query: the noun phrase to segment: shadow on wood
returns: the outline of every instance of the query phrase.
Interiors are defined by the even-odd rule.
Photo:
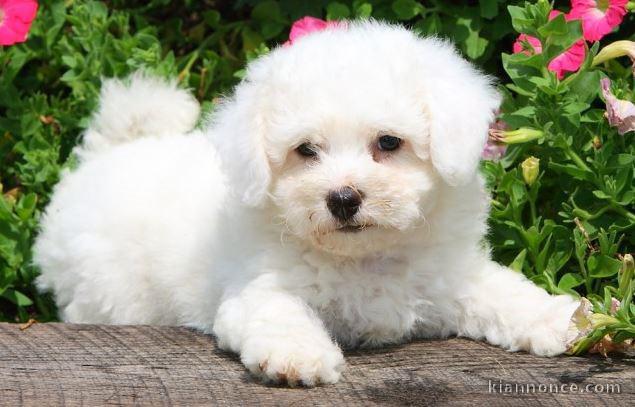
[[[605,359],[601,357],[574,357],[540,358],[522,353],[509,353],[483,343],[460,339],[424,341],[372,351],[347,352],[347,368],[339,384],[308,389],[265,386],[254,382],[234,355],[218,350],[212,337],[183,328],[170,327],[51,324],[34,324],[22,332],[16,324],[0,324],[0,405],[102,405],[106,404],[237,405],[503,405],[631,405],[635,391],[635,358],[628,356]]]

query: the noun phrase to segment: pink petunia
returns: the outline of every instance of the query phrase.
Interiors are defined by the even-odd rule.
[[[310,16],[306,16],[294,22],[291,28],[288,41],[284,43],[285,46],[292,45],[296,40],[313,32],[322,31],[329,28],[336,28],[345,27],[345,23],[337,21],[326,21]]]
[[[38,4],[36,0],[0,0],[0,46],[5,46],[26,41],[27,35],[37,12]]]
[[[513,45],[513,53],[523,53],[527,55],[531,55],[538,54],[542,53],[542,45],[539,39],[535,37],[528,35],[524,34],[520,34],[516,40]]]
[[[617,128],[619,134],[623,136],[626,132],[635,131],[635,104],[629,101],[617,99],[610,90],[611,81],[607,78],[603,78],[601,81],[601,86],[606,105],[606,116],[610,125]]]
[[[572,19],[581,19],[584,38],[589,41],[598,41],[611,32],[620,24],[627,12],[626,6],[629,0],[571,0],[572,8],[569,14]]]
[[[481,154],[482,159],[489,161],[499,161],[505,154],[507,149],[507,145],[501,141],[499,137],[495,136],[503,133],[508,127],[506,123],[500,119],[496,119],[493,123],[490,124],[489,132],[490,134],[486,144]],[[500,111],[496,111],[496,116],[500,115]]]
[[[483,150],[481,156],[483,160],[489,161],[493,161],[495,162],[500,160],[505,154],[508,147],[504,144],[489,140],[488,141]]]
[[[561,80],[564,78],[566,72],[576,72],[580,67],[584,61],[586,56],[586,48],[584,39],[580,39],[563,53],[553,59],[548,65],[549,70],[556,73],[557,78]],[[563,12],[556,10],[552,10],[549,15],[550,20],[555,18]],[[577,18],[570,13],[564,15],[566,21],[571,21]]]
[[[566,72],[576,72],[580,67],[584,61],[586,56],[586,46],[584,40],[579,40],[563,53],[553,59],[548,65],[548,70],[555,72],[559,80],[563,79]]]
[[[558,79],[563,79],[566,72],[574,72],[578,70],[584,61],[586,56],[586,48],[584,40],[580,39],[563,53],[559,55],[549,62],[548,67],[550,71],[555,72]],[[525,34],[520,34],[513,46],[513,52],[516,53],[522,52],[528,55],[532,55],[522,43],[526,42],[532,46],[534,53],[539,54],[542,52],[542,45],[539,39]],[[550,20],[562,13],[557,10],[552,10],[549,15]],[[569,15],[565,15],[565,18],[568,22],[574,18]]]

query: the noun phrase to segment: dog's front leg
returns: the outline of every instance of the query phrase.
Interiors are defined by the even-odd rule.
[[[219,307],[213,329],[221,348],[238,353],[243,363],[249,371],[268,382],[280,383],[285,382],[292,386],[298,384],[313,386],[320,383],[336,383],[344,366],[344,359],[341,350],[331,339],[321,320],[300,298],[285,291],[277,285],[275,275],[262,275],[242,288],[227,296]]]
[[[459,295],[460,308],[458,322],[458,334],[474,338],[485,338],[488,342],[512,350],[525,350],[540,356],[553,356],[566,351],[566,335],[570,320],[579,303],[567,295],[553,296],[534,284],[519,273],[488,260],[484,260],[481,267],[473,269],[462,285]]]

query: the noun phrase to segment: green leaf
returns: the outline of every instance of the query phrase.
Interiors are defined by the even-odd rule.
[[[420,33],[426,35],[436,35],[442,32],[443,26],[442,21],[438,14],[434,13],[434,14],[429,15],[424,19],[419,21],[415,24],[414,29]]]
[[[466,53],[467,56],[472,59],[477,59],[484,55],[485,52],[489,43],[487,39],[480,37],[477,32],[472,32],[468,38],[465,43]]]
[[[525,259],[527,251],[526,249],[523,249],[509,265],[509,268],[518,272],[522,272]]]
[[[533,26],[534,20],[528,13],[526,9],[522,7],[516,6],[508,6],[508,11],[510,15],[513,27],[518,33],[522,33],[531,34],[535,31]]]
[[[566,35],[569,31],[565,18],[564,14],[561,13],[551,20],[546,24],[538,29],[538,33],[544,38],[552,36],[562,36]]]
[[[221,14],[216,10],[207,10],[202,14],[205,22],[205,23],[211,27],[217,27],[219,24],[221,20]],[[254,10],[252,10],[252,18],[254,15]],[[253,8],[259,7],[257,6]]]
[[[617,154],[612,157],[610,162],[608,163],[607,168],[614,169],[626,167],[630,167],[635,161],[635,154]]]
[[[574,273],[567,273],[563,275],[558,283],[558,287],[564,290],[569,290],[584,284],[584,278],[580,274]]]
[[[276,1],[265,1],[257,3],[252,10],[251,15],[253,19],[263,21],[267,21],[281,23],[286,23],[286,20],[282,16],[279,3]],[[215,15],[214,18],[215,21]]]
[[[241,33],[242,38],[243,42],[243,50],[247,52],[257,49],[263,42],[264,40],[260,34],[252,30],[248,27],[244,27]]]
[[[478,2],[480,6],[480,13],[481,17],[488,19],[492,19],[498,15],[498,0],[482,0]]]
[[[563,110],[565,114],[573,115],[574,114],[578,114],[584,111],[590,107],[589,104],[581,102],[569,101],[565,101],[564,107]]]
[[[584,170],[572,164],[561,164],[550,161],[548,164],[548,168],[552,169],[558,172],[570,175],[576,179],[580,180],[591,181],[594,179],[592,172]]]
[[[592,71],[579,72],[569,84],[573,94],[580,102],[590,104],[597,96],[600,90],[600,83],[601,75],[600,71],[594,70]]]
[[[596,257],[590,257],[587,262],[589,270],[589,275],[594,278],[602,278],[611,277],[617,274],[621,267],[621,261],[605,255],[601,255]]]
[[[33,304],[32,300],[25,295],[18,291],[13,289],[7,289],[1,296],[16,305],[20,307],[24,307],[29,306]]]
[[[593,195],[600,199],[605,200],[611,199],[611,196],[608,195],[604,192],[600,190],[596,190],[592,191]]]
[[[546,58],[551,59],[565,51],[582,38],[581,22],[577,20],[566,22],[564,16],[561,14],[553,19],[543,27],[540,29],[545,29],[544,32],[548,34],[543,44],[543,53]]]
[[[351,13],[347,5],[337,2],[330,2],[327,7],[327,20],[336,20],[345,19],[349,17]]]
[[[372,4],[365,2],[364,2],[356,6],[355,12],[356,16],[360,18],[369,18],[372,14],[373,8]]]
[[[37,195],[34,193],[29,193],[21,198],[16,206],[15,210],[19,218],[23,221],[28,220],[32,215],[36,207],[37,199]]]
[[[413,18],[423,11],[424,7],[418,2],[414,0],[397,0],[392,2],[392,9],[396,15],[399,20],[409,20]]]
[[[517,92],[527,96],[533,96],[536,92],[537,87],[534,82],[536,78],[540,78],[544,62],[541,55],[528,56],[521,53],[515,54],[507,54],[503,53],[502,56],[503,67],[516,86],[521,91]]]

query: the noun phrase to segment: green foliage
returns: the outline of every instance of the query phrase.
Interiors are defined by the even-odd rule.
[[[484,162],[484,173],[494,193],[492,204],[490,243],[498,260],[510,265],[553,294],[587,295],[596,305],[595,312],[607,313],[608,307],[600,306],[612,297],[625,301],[619,322],[603,329],[604,334],[617,332],[622,339],[635,337],[635,314],[629,303],[633,287],[624,282],[620,291],[618,282],[622,256],[633,251],[635,244],[635,146],[633,132],[620,136],[604,119],[605,105],[600,96],[600,78],[611,77],[618,98],[635,100],[633,73],[615,62],[596,69],[591,63],[599,48],[597,43],[588,50],[587,59],[580,70],[560,81],[546,69],[548,62],[581,38],[580,22],[566,22],[562,16],[547,21],[551,6],[544,1],[522,7],[509,6],[513,26],[519,31],[535,35],[543,45],[543,53],[537,55],[503,54],[502,64],[511,81],[505,87],[506,99],[500,117],[510,128],[530,128],[540,130],[542,136],[534,141],[511,145],[505,158],[499,162]],[[532,155],[540,160],[539,180],[529,187],[523,178],[519,163]]]
[[[483,169],[493,193],[490,244],[496,259],[523,273],[550,292],[589,296],[596,303],[595,311],[607,313],[606,296],[627,299],[632,282],[620,282],[620,256],[633,250],[635,152],[632,133],[620,137],[603,119],[604,103],[599,97],[599,78],[610,75],[617,97],[633,100],[633,78],[629,67],[611,60],[599,69],[590,66],[599,44],[593,46],[582,70],[559,82],[546,68],[547,62],[581,37],[580,24],[560,17],[548,21],[551,5],[543,0],[530,4],[493,0],[479,1],[343,0],[337,1],[243,0],[236,2],[209,2],[155,0],[147,1],[43,1],[27,43],[0,49],[0,296],[0,320],[24,321],[32,316],[44,321],[56,318],[52,299],[38,294],[33,284],[37,272],[31,263],[31,248],[40,216],[61,171],[72,164],[71,152],[94,109],[102,77],[122,76],[141,68],[166,76],[176,76],[183,85],[192,89],[205,108],[210,108],[215,98],[226,93],[244,74],[245,63],[285,41],[292,22],[306,14],[331,20],[347,18],[375,18],[403,23],[423,35],[437,35],[454,41],[463,54],[488,72],[510,82],[501,87],[506,97],[501,118],[511,129],[528,128],[541,130],[534,140],[511,145],[503,161],[483,163]],[[542,55],[507,54],[518,31],[536,36],[544,43]],[[621,324],[601,328],[618,334],[617,339],[633,337],[633,305],[627,305],[617,317]],[[530,186],[525,182],[520,164],[530,155],[540,159],[539,176]],[[623,27],[619,39],[634,34]]]

